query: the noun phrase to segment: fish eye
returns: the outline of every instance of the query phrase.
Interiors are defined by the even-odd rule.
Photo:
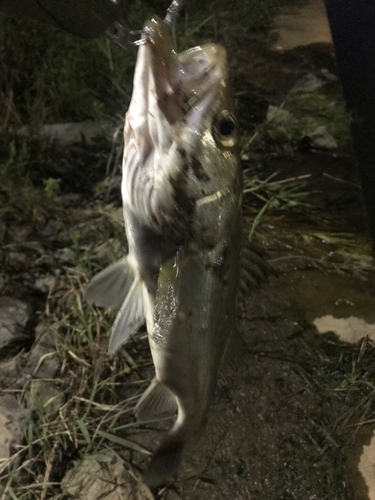
[[[235,122],[232,120],[225,118],[219,123],[219,133],[223,136],[231,136],[235,129]]]
[[[215,140],[221,144],[226,147],[231,147],[235,145],[237,141],[237,123],[235,118],[231,112],[227,111],[222,111],[216,118],[214,122],[213,129],[213,133]]]

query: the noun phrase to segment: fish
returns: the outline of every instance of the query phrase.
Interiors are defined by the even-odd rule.
[[[241,278],[242,220],[242,174],[238,150],[238,130],[229,80],[226,50],[221,45],[210,43],[191,48],[179,54],[175,51],[170,33],[162,20],[155,17],[145,23],[137,55],[132,98],[125,118],[124,135],[124,149],[121,187],[128,254],[95,276],[85,291],[86,301],[101,306],[119,308],[112,330],[108,350],[112,355],[146,322],[150,348],[155,369],[155,377],[134,408],[138,420],[144,420],[166,411],[177,410],[176,421],[154,454],[143,478],[150,487],[161,486],[176,475],[184,448],[206,425],[208,412],[224,361],[231,354],[230,343],[236,335],[236,305]],[[267,274],[267,267],[257,253],[250,251],[250,264],[243,280],[245,289]]]

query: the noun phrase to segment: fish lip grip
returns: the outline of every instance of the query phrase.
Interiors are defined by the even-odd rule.
[[[141,30],[132,30],[115,21],[111,28],[110,28],[105,31],[105,36],[111,41],[126,50],[130,46],[139,46],[147,41],[141,38],[143,31]],[[164,21],[168,29],[172,30],[176,23],[182,8],[185,0],[173,0],[168,9]]]
[[[143,42],[140,38],[143,30],[131,30],[123,25],[116,21],[113,25],[111,29],[106,29],[105,34],[106,38],[120,46],[121,48],[126,49],[132,45],[139,45]],[[113,29],[115,29],[115,33],[113,33]]]

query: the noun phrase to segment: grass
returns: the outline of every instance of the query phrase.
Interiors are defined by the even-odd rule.
[[[348,148],[351,142],[350,129],[350,116],[346,110],[344,101],[339,91],[336,81],[334,84],[329,84],[313,92],[305,93],[302,92],[290,95],[287,105],[298,121],[301,129],[310,132],[321,125],[325,125],[341,147]]]
[[[310,193],[307,184],[312,174],[306,174],[294,177],[277,180],[274,179],[281,173],[276,171],[265,179],[261,181],[251,168],[244,171],[244,194],[250,194],[254,196],[260,201],[265,203],[262,214],[271,209],[282,210],[293,210],[295,209],[302,210],[308,207],[307,199]]]
[[[51,297],[42,323],[39,327],[40,331],[45,331],[55,339],[55,349],[62,365],[55,381],[66,400],[56,414],[51,415],[43,405],[36,401],[33,419],[29,422],[26,432],[26,441],[11,458],[0,466],[2,482],[5,486],[5,492],[13,498],[24,499],[63,498],[59,485],[73,459],[92,457],[96,459],[109,447],[117,450],[125,458],[127,449],[145,456],[150,453],[135,441],[127,437],[134,429],[134,421],[132,410],[141,388],[147,383],[140,375],[146,366],[140,368],[139,361],[132,358],[131,347],[111,360],[106,354],[108,334],[114,318],[113,313],[96,310],[81,301],[80,292],[82,281],[82,275],[78,268],[69,271],[63,279],[65,284],[64,302]],[[47,314],[50,309],[54,314]]]
[[[87,41],[45,25],[42,30],[37,22],[15,19],[2,15],[0,19],[0,37],[5,55],[1,60],[1,70],[0,85],[2,102],[5,104],[0,115],[0,128],[5,129],[27,124],[37,128],[42,124],[64,121],[77,121],[85,119],[97,119],[103,116],[104,112],[111,113],[116,112],[120,106],[125,110],[129,99],[132,81],[131,76],[134,65],[134,54],[130,51],[126,53],[103,38]]]

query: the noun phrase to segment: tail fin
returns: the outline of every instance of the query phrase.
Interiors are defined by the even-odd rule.
[[[154,488],[162,486],[172,480],[176,474],[180,463],[183,450],[185,443],[184,441],[172,434],[173,429],[154,454],[148,467],[143,476],[144,481],[150,488]]]
[[[108,352],[111,354],[115,353],[124,343],[126,343],[130,336],[137,332],[145,320],[145,314],[142,289],[143,289],[143,282],[140,278],[136,278],[133,283],[117,315],[112,328],[112,331],[109,343]]]
[[[134,273],[128,257],[127,255],[126,257],[112,264],[107,267],[93,278],[88,285],[84,293],[84,299],[91,304],[94,304],[103,307],[120,308],[129,292],[134,279]]]

